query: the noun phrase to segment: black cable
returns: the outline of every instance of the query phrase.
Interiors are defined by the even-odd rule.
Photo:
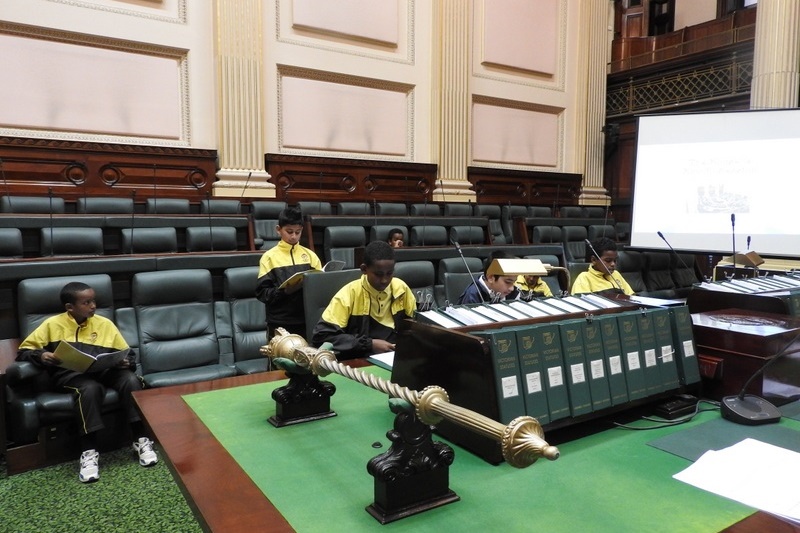
[[[715,411],[719,410],[719,402],[708,400],[698,400],[693,413],[671,420],[656,418],[645,416],[641,417],[642,420],[656,422],[656,425],[644,426],[632,426],[614,422],[613,425],[618,428],[639,431],[665,428],[686,423],[690,421],[700,413],[702,412]],[[700,409],[700,403],[706,403],[712,405],[712,408]]]

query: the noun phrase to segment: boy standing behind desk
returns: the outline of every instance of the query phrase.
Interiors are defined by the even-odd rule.
[[[395,350],[396,337],[395,325],[397,321],[415,316],[416,300],[412,291],[404,281],[393,277],[395,261],[392,247],[385,241],[373,241],[365,247],[363,262],[361,266],[362,276],[346,285],[335,294],[313,331],[312,344],[318,346],[325,342],[331,342],[340,360],[356,358]]]
[[[281,211],[276,229],[281,238],[277,245],[265,252],[260,260],[256,296],[259,300],[265,303],[268,332],[268,341],[274,334],[276,328],[281,327],[288,331],[305,337],[306,333],[302,288],[302,282],[283,288],[279,287],[294,274],[310,270],[321,270],[322,266],[318,256],[312,251],[299,244],[303,228],[301,211],[296,208],[288,208]]]

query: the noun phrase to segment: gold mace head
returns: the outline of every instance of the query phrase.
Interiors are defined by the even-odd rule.
[[[267,345],[261,348],[261,353],[270,359],[283,358],[294,360],[293,355],[296,349],[301,348],[308,347],[308,342],[301,336],[297,334],[290,334],[283,328],[277,328],[274,336],[269,341]]]

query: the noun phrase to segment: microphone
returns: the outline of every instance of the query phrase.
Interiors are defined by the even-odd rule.
[[[657,235],[665,242],[674,256],[678,258],[683,267],[688,270],[692,270],[688,266],[681,256],[678,254],[667,240],[661,231],[657,231]]]
[[[250,180],[252,175],[252,171],[250,171],[244,184],[242,192],[240,196],[240,201],[242,200],[246,192]],[[210,204],[209,207],[210,209]]]
[[[408,183],[408,177],[407,175],[403,177],[404,181],[404,202],[406,206],[406,210],[410,212],[412,202],[410,196],[409,188]]]
[[[422,228],[423,226],[422,237],[422,246],[425,246],[426,221],[427,209],[428,196],[427,193],[423,193],[424,194],[423,211]]]
[[[53,192],[51,187],[48,188],[49,206],[49,222],[50,244],[50,256],[55,256],[55,244],[53,240]]]
[[[135,203],[136,191],[135,189],[131,191],[131,196],[133,204],[133,208],[131,214],[131,220],[130,245],[130,250],[129,252],[132,256],[134,253],[134,239],[135,217]]]
[[[736,255],[735,232],[735,215],[733,212],[730,217],[731,218],[732,236],[732,254],[733,274],[734,278],[736,274]]]
[[[0,157],[0,175],[1,175],[7,198],[8,198],[9,212],[13,212],[13,208],[10,189],[7,181],[4,169],[4,162]]]
[[[584,239],[584,241],[591,251],[595,257],[597,257],[598,261],[603,267],[610,278],[612,283],[616,285],[616,289],[623,293],[625,293],[618,281],[614,278],[612,273],[608,267],[594,248],[590,241],[588,239]]]
[[[560,188],[560,184],[557,184],[557,189],[553,204],[553,216],[556,216],[557,212],[557,207],[559,199]]]
[[[156,166],[154,163],[153,168],[153,209],[154,213],[158,213],[157,204],[157,194],[156,171]]]
[[[321,214],[322,212],[323,182],[324,175],[323,172],[320,172],[319,176],[318,189],[319,187],[318,206],[317,211]]]
[[[210,201],[210,192],[206,191],[207,216],[209,233],[209,237],[210,251],[214,252],[213,232],[212,223]]]
[[[722,417],[732,422],[744,425],[759,425],[778,422],[782,416],[779,409],[770,402],[756,395],[746,394],[745,391],[755,378],[762,374],[776,361],[788,353],[797,353],[800,349],[787,350],[800,337],[798,333],[779,351],[746,381],[738,395],[723,397],[720,405],[720,409]]]
[[[462,260],[467,271],[470,276],[472,283],[475,287],[480,298],[482,303],[485,303],[485,300],[483,296],[479,286],[476,281],[474,275],[468,265],[464,256],[461,248],[459,244],[456,240],[452,239],[450,243],[454,245]]]

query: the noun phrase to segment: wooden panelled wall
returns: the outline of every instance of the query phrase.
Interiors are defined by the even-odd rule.
[[[137,203],[152,197],[187,198],[198,201],[205,199],[215,181],[217,154],[215,150],[200,150],[196,149],[53,140],[10,137],[0,137],[0,195],[46,196],[50,194],[72,201],[85,196],[134,196]]]
[[[442,201],[435,197],[437,165],[431,164],[268,154],[265,158],[266,169],[271,176],[270,181],[276,186],[277,198],[291,203],[322,200],[331,202],[354,201],[419,203]],[[511,170],[476,167],[469,167],[467,177],[479,203],[498,204],[559,206],[564,205],[576,205],[580,192],[582,176],[578,174]]]

